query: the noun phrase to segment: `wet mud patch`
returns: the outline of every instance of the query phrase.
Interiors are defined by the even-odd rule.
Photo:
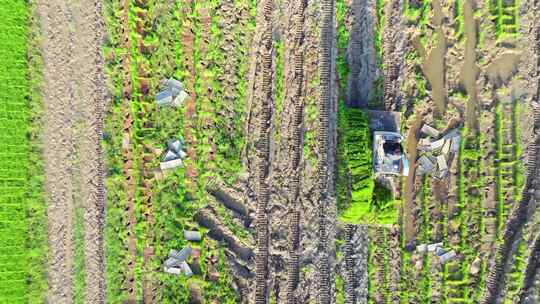
[[[507,52],[502,54],[497,58],[490,63],[486,68],[486,73],[489,79],[495,87],[501,87],[509,82],[514,75],[518,72],[518,64],[520,60],[521,54],[516,52]]]
[[[476,83],[479,73],[479,69],[476,63],[477,29],[477,23],[474,17],[474,12],[475,8],[473,3],[467,0],[464,4],[464,22],[466,42],[465,43],[465,58],[460,75],[460,81],[468,95],[468,101],[466,113],[467,121],[468,125],[473,129],[476,130],[478,126],[477,114],[478,108],[478,100]]]
[[[431,49],[423,51],[424,55],[422,66],[422,70],[428,81],[431,87],[433,100],[435,104],[438,116],[444,114],[446,107],[446,94],[445,77],[446,73],[445,64],[445,57],[447,49],[447,42],[443,28],[443,9],[439,0],[435,0],[433,3],[433,26],[436,28],[433,36],[434,41]]]

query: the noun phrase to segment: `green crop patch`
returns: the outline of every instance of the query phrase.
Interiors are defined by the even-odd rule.
[[[372,147],[367,115],[361,110],[353,108],[346,108],[340,104],[339,117],[340,139],[338,145],[339,172],[340,176],[338,180],[347,186],[341,185],[338,188],[349,192],[340,195],[340,220],[346,223],[357,224],[391,225],[396,223],[398,215],[396,205],[400,202],[395,200],[390,190],[374,181],[372,170]]]
[[[26,1],[4,0],[0,2],[0,53],[2,57],[0,69],[0,159],[2,164],[0,168],[0,293],[0,303],[29,303],[29,266],[30,252],[27,246],[27,237],[29,230],[29,224],[27,220],[27,194],[28,184],[26,179],[28,172],[28,154],[27,126],[29,89],[27,56],[29,8]]]

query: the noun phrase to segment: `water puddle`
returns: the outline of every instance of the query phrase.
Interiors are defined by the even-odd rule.
[[[436,106],[436,112],[439,114],[443,114],[446,108],[445,87],[445,54],[447,49],[447,45],[442,26],[443,19],[442,8],[440,0],[433,0],[433,6],[434,16],[433,23],[435,27],[435,43],[428,55],[424,57],[422,69],[432,88],[432,97]]]
[[[416,233],[414,217],[413,213],[415,202],[415,189],[414,189],[417,152],[418,138],[418,134],[423,122],[422,115],[417,115],[406,137],[406,149],[409,161],[409,175],[405,179],[404,200],[403,211],[403,217],[405,240],[406,243],[412,241]]]
[[[490,64],[488,66],[486,69],[486,73],[487,73],[490,80],[496,87],[500,87],[505,84],[514,76],[517,71],[517,66],[521,57],[519,53],[508,52],[504,53]]]
[[[469,97],[467,107],[466,115],[467,125],[473,130],[478,130],[478,125],[477,113],[478,107],[478,102],[476,82],[479,73],[479,69],[476,63],[476,58],[477,32],[476,22],[474,19],[474,9],[471,1],[464,1],[464,24],[466,41],[465,50],[465,60],[461,70],[460,79]]]

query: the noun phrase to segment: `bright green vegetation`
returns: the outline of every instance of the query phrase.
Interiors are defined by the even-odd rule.
[[[498,239],[502,237],[505,213],[505,204],[503,180],[503,173],[502,175],[503,165],[499,163],[503,155],[503,144],[504,139],[503,128],[503,120],[502,103],[498,102],[496,106],[495,113],[495,156],[497,160],[496,168],[495,173],[496,195],[497,203],[497,210],[496,238]]]
[[[223,303],[236,303],[236,295],[231,287],[232,277],[227,268],[224,249],[208,238],[190,246],[200,250],[200,263],[201,273],[189,278],[158,272],[170,249],[178,249],[188,245],[181,234],[184,229],[206,231],[194,222],[193,214],[209,201],[204,186],[209,176],[220,176],[229,183],[240,170],[239,154],[243,146],[241,135],[244,106],[247,96],[247,75],[249,61],[240,60],[230,86],[224,84],[226,58],[220,47],[225,44],[223,29],[218,27],[218,21],[223,18],[218,1],[188,3],[180,1],[148,1],[141,7],[139,1],[130,1],[129,28],[131,43],[127,48],[123,46],[120,1],[112,0],[107,3],[106,13],[110,45],[106,48],[107,67],[114,94],[108,113],[106,127],[107,138],[104,143],[109,171],[106,184],[108,190],[106,236],[108,302],[115,303],[125,301],[127,296],[124,281],[127,275],[129,253],[126,247],[130,231],[127,227],[126,199],[130,189],[126,188],[126,175],[124,171],[122,139],[128,136],[133,166],[129,173],[135,181],[135,213],[137,222],[135,232],[137,256],[134,275],[137,300],[142,297],[142,280],[149,280],[154,286],[159,285],[157,297],[159,303],[187,303],[189,298],[188,284],[198,284],[207,302],[218,298]],[[188,130],[197,141],[196,159],[188,159],[187,164],[192,165],[199,175],[196,179],[189,178],[184,167],[166,171],[161,177],[153,171],[159,167],[160,151],[164,149],[166,141],[173,137],[183,137]],[[154,99],[160,79],[171,76],[183,82],[191,96],[195,97],[195,117],[187,120],[185,103],[181,108],[157,108]],[[237,58],[247,56],[254,27],[254,3],[250,1],[235,1],[234,6],[245,8],[248,14],[230,29]],[[217,259],[220,276],[214,283],[203,280],[211,270],[204,261],[211,256]],[[132,98],[128,103],[121,94],[123,77],[131,78],[133,85]],[[131,68],[126,72],[120,61],[122,53],[131,57]],[[130,133],[124,131],[124,118],[128,113],[134,118]],[[152,248],[154,255],[143,260],[143,249]],[[239,234],[229,217],[225,217],[225,225]],[[185,37],[191,33],[193,37],[192,47],[187,46]],[[226,99],[226,89],[232,89],[234,100]],[[228,215],[222,207],[217,211]]]
[[[339,182],[340,199],[338,204],[340,211],[340,220],[346,223],[356,224],[360,223],[369,224],[390,225],[396,223],[398,214],[396,206],[398,202],[394,200],[390,190],[374,182],[372,172],[372,147],[368,123],[367,114],[361,110],[353,108],[346,108],[340,104],[338,121],[341,134],[338,142]],[[350,191],[350,196],[346,191]]]
[[[344,279],[339,275],[337,275],[335,276],[336,296],[336,304],[344,304],[345,302]]]
[[[27,138],[29,143],[28,150],[27,178],[28,186],[26,190],[26,203],[29,232],[27,236],[27,260],[28,274],[27,303],[37,304],[44,302],[47,289],[47,281],[45,271],[45,267],[47,260],[47,230],[45,224],[47,220],[46,213],[46,204],[44,198],[44,171],[42,161],[42,140],[41,136],[43,112],[41,96],[42,74],[42,61],[39,51],[40,42],[38,21],[36,17],[36,3],[32,1],[29,5],[29,25],[27,58],[29,67],[28,74],[29,85],[28,106],[28,121]]]
[[[499,241],[501,239],[507,216],[513,205],[519,202],[521,198],[521,192],[524,185],[524,171],[523,164],[519,161],[522,153],[522,149],[520,144],[519,119],[520,106],[518,102],[504,103],[499,101],[496,105],[495,110],[495,178],[497,205],[497,227],[496,236]]]
[[[415,1],[405,0],[404,5],[404,10],[405,16],[410,23],[413,23],[418,25],[423,26],[427,24],[429,20],[428,12],[430,8],[430,0]]]
[[[375,264],[373,262],[373,258],[375,250],[375,246],[373,241],[371,239],[368,243],[368,262],[367,264],[368,280],[367,284],[368,290],[367,289],[368,295],[368,301],[371,302],[374,296],[375,288],[376,288],[376,284],[374,284],[373,279],[377,276]]]
[[[336,13],[337,31],[337,45],[338,53],[336,61],[337,73],[339,80],[340,90],[340,94],[341,98],[344,98],[347,87],[349,72],[349,67],[347,61],[346,55],[346,51],[348,47],[349,39],[349,32],[345,25],[345,19],[348,9],[344,0],[338,0],[336,3],[336,7],[335,9]]]
[[[463,256],[463,260],[453,260],[444,265],[442,276],[442,293],[441,297],[442,303],[476,303],[480,300],[482,289],[477,286],[483,286],[486,273],[486,261],[482,260],[478,266],[478,271],[477,275],[471,275],[471,269],[473,262],[478,256],[480,248],[484,241],[485,225],[483,199],[482,192],[485,182],[482,173],[485,169],[483,158],[486,139],[484,135],[475,134],[465,128],[462,131],[462,140],[457,158],[458,166],[457,192],[456,215],[450,218],[447,229],[457,232],[459,236],[459,241],[449,243],[450,247]]]
[[[519,243],[516,252],[513,264],[510,272],[507,276],[506,281],[507,282],[505,298],[503,303],[515,303],[519,302],[519,297],[524,280],[525,269],[527,265],[527,257],[525,256],[526,250],[526,242],[522,239]]]
[[[495,112],[495,126],[496,138],[495,142],[496,160],[496,177],[497,215],[497,240],[501,243],[504,230],[504,226],[511,208],[520,202],[522,194],[521,194],[524,184],[524,170],[522,162],[520,161],[522,153],[520,129],[520,101],[506,102],[499,101],[496,105]],[[526,239],[522,238],[519,242],[512,267],[506,278],[507,286],[507,291],[505,295],[504,303],[512,303],[518,296],[523,283],[524,273],[526,265]]]
[[[426,176],[422,176],[422,186],[420,190],[420,206],[421,210],[418,224],[420,228],[418,238],[420,243],[430,243],[432,236],[432,223],[430,218],[429,201],[431,199],[430,194],[429,180]],[[419,284],[419,295],[422,303],[431,301],[431,291],[432,287],[430,265],[430,258],[427,254],[423,259],[422,275]]]
[[[45,205],[43,199],[43,178],[40,154],[39,116],[41,109],[38,87],[40,82],[41,62],[37,53],[33,48],[37,45],[38,34],[36,21],[30,17],[34,8],[25,1],[3,0],[0,4],[0,51],[2,58],[0,65],[0,161],[0,260],[0,303],[42,303],[46,286],[43,267],[46,257]]]
[[[461,41],[465,36],[464,31],[464,27],[465,23],[464,18],[464,11],[463,4],[461,0],[455,0],[454,5],[454,13],[453,11],[454,17],[454,29],[456,38]]]
[[[349,32],[345,25],[345,19],[348,8],[344,0],[337,0],[336,5],[337,39],[337,44],[338,52],[336,61],[337,74],[339,78],[339,92],[340,100],[338,106],[338,136],[337,157],[338,167],[336,187],[338,210],[344,210],[350,202],[350,192],[348,186],[348,179],[349,181],[348,170],[345,162],[346,160],[345,149],[343,132],[347,126],[347,121],[344,102],[346,95],[349,71],[346,55],[346,51],[348,46]]]
[[[505,0],[489,0],[489,8],[493,22],[495,23],[496,35],[497,39],[503,39],[507,37],[516,37],[519,33],[519,11],[520,5],[518,0],[513,0],[509,1]]]
[[[382,41],[384,24],[385,18],[384,11],[386,0],[376,0],[376,14],[377,20],[375,25],[374,42],[375,49],[378,55],[378,60],[380,64],[383,54],[383,41]]]
[[[344,204],[340,219],[347,223],[353,223],[368,222],[373,220],[373,214],[371,209],[371,205],[373,194],[374,182],[372,176],[371,145],[368,126],[367,115],[359,109],[341,107],[339,115],[344,115],[338,119],[343,124],[340,129],[343,132],[339,144],[343,146],[343,155],[341,155],[340,164],[345,166],[347,174],[349,178],[348,184],[351,192],[350,198],[350,202]]]

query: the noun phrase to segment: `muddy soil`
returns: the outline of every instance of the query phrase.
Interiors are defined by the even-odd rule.
[[[101,48],[104,33],[100,1],[57,1],[38,1],[38,10],[42,31],[42,53],[44,64],[44,86],[43,90],[45,109],[44,144],[45,173],[48,209],[49,243],[51,255],[49,266],[49,285],[48,302],[53,303],[72,303],[74,296],[74,195],[74,183],[79,180],[84,212],[84,231],[85,303],[105,303],[105,291],[103,237],[104,192],[103,183],[103,164],[100,145],[103,109],[106,99]],[[82,165],[79,171],[73,170],[73,162],[76,157]],[[80,128],[80,132],[74,132],[75,128]]]
[[[377,55],[374,42],[374,32],[376,24],[375,4],[375,0],[352,0],[350,3],[350,9],[348,18],[350,23],[349,45],[347,51],[347,61],[350,67],[346,98],[346,104],[351,106],[360,107],[367,107],[369,102],[374,96],[375,87],[374,83],[381,72],[378,68],[377,63]]]

